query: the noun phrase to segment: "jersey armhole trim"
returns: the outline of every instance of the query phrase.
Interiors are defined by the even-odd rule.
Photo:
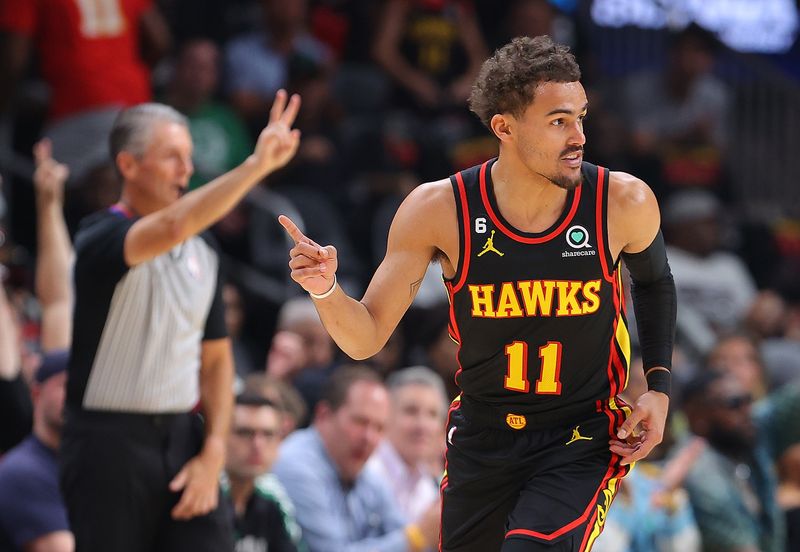
[[[614,283],[614,276],[609,270],[609,266],[610,260],[609,256],[610,246],[607,240],[608,234],[606,226],[607,218],[607,194],[606,176],[607,169],[597,166],[597,173],[596,198],[596,229],[600,260],[604,278],[609,282]]]
[[[454,296],[463,286],[466,280],[468,274],[470,261],[471,243],[471,233],[469,209],[466,195],[466,191],[462,173],[460,172],[455,174],[455,183],[453,187],[456,197],[457,217],[460,213],[459,226],[459,258],[454,276],[451,280],[451,292]]]

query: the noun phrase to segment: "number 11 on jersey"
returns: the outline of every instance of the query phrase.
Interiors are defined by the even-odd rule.
[[[561,383],[559,379],[561,363],[562,347],[561,342],[551,341],[544,345],[539,347],[538,355],[540,359],[540,377],[535,383],[535,393],[561,395]],[[504,379],[504,388],[521,393],[527,393],[531,390],[528,378],[528,343],[521,341],[515,341],[505,346],[505,354],[508,360],[507,374]]]

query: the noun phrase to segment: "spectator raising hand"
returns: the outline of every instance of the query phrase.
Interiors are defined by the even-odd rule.
[[[36,167],[33,177],[36,192],[38,245],[36,272],[36,293],[41,305],[42,313],[41,345],[44,352],[69,348],[70,344],[72,323],[71,316],[72,306],[71,283],[69,275],[72,248],[63,214],[64,187],[69,175],[69,168],[52,158],[52,145],[49,139],[45,138],[35,144],[33,151]]]

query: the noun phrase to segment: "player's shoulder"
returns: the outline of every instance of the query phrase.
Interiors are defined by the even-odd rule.
[[[608,199],[610,209],[621,211],[622,214],[632,214],[641,209],[645,209],[651,206],[657,206],[654,194],[651,189],[644,181],[637,177],[628,173],[620,171],[610,171],[609,176]]]
[[[421,218],[426,219],[430,217],[437,218],[450,211],[455,211],[455,201],[452,187],[448,178],[422,183],[411,191],[404,200],[402,206],[403,210],[412,212]]]
[[[448,197],[452,198],[453,193],[449,177],[437,180],[425,182],[416,187],[408,196],[417,196],[424,200],[440,200]]]

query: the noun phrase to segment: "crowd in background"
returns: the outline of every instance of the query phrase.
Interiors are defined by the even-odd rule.
[[[79,17],[41,6],[68,1],[1,0],[3,146],[13,159],[27,158],[41,135],[50,137],[53,156],[69,173],[49,177],[63,181],[63,192],[50,194],[72,235],[83,216],[113,204],[119,195],[119,179],[107,153],[107,134],[119,108],[150,100],[169,104],[188,117],[194,146],[194,189],[241,163],[250,153],[278,88],[301,94],[303,102],[296,125],[303,135],[295,160],[267,179],[212,230],[224,257],[226,320],[236,359],[236,392],[247,399],[237,406],[233,435],[252,441],[259,471],[268,472],[286,436],[285,456],[298,447],[298,431],[312,423],[335,436],[338,404],[331,405],[331,378],[371,382],[364,369],[388,384],[386,416],[364,450],[377,450],[364,469],[377,469],[396,502],[397,525],[424,518],[437,499],[447,405],[456,395],[457,348],[447,333],[449,307],[437,266],[433,263],[411,310],[379,355],[358,364],[341,354],[322,326],[312,303],[288,277],[286,237],[276,215],[289,213],[308,236],[339,251],[339,283],[358,298],[384,253],[389,224],[398,205],[412,188],[497,155],[496,141],[465,106],[471,84],[487,54],[514,36],[548,34],[574,48],[591,105],[586,123],[586,160],[641,177],[653,188],[662,207],[662,223],[679,299],[670,430],[657,455],[640,464],[625,480],[595,551],[800,550],[800,236],[796,224],[737,218],[745,201],[730,184],[730,121],[738,90],[720,74],[716,61],[724,47],[696,25],[667,34],[661,65],[609,76],[589,46],[591,30],[576,13],[562,12],[546,0],[226,0],[107,0],[80,3]],[[5,291],[0,296],[0,380],[39,389],[42,358],[49,358],[43,329],[42,262],[46,262],[41,233],[45,187],[35,186],[21,161],[2,169],[0,209],[0,269]],[[289,542],[321,551],[325,536],[310,510],[315,502],[301,489],[279,490],[301,478],[287,459],[278,460],[277,478],[259,479],[258,489],[279,500]],[[0,407],[23,415],[2,417],[2,452],[13,448],[30,430],[32,408],[18,388]],[[279,412],[272,427],[259,439],[252,428],[260,408]],[[91,50],[69,43],[69,25],[104,44]],[[634,399],[645,389],[641,369],[633,360],[627,397]],[[230,483],[263,474],[228,465]],[[773,211],[800,217],[796,205],[775,205]],[[404,394],[409,384],[431,392]],[[237,459],[234,436],[228,456]]]

